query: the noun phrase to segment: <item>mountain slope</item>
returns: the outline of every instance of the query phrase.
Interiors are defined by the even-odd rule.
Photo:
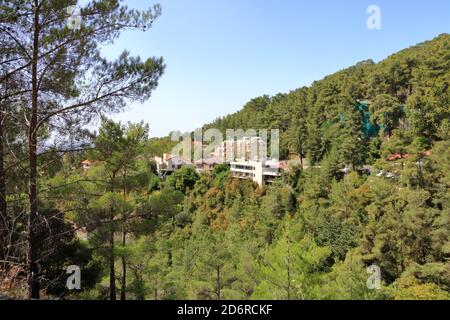
[[[449,129],[450,34],[443,34],[433,39],[400,51],[376,64],[369,60],[363,61],[353,66],[330,75],[308,87],[303,87],[286,94],[279,94],[273,97],[263,96],[251,100],[238,112],[217,119],[213,122],[204,126],[205,129],[213,127],[223,130],[230,128],[278,128],[281,132],[281,155],[286,158],[289,153],[295,153],[307,156],[313,162],[319,162],[334,149],[345,158],[343,148],[356,148],[355,144],[363,144],[367,146],[366,150],[350,150],[351,154],[363,152],[358,156],[370,162],[380,157],[379,149],[386,134],[390,137],[399,126],[404,126],[408,133],[422,139],[421,143],[425,148],[435,141],[447,138]],[[355,111],[354,105],[361,100],[370,101],[371,121],[385,128],[380,138],[367,139],[359,134],[358,127],[363,126],[362,115]],[[333,123],[336,118],[345,114],[347,120],[337,124]]]

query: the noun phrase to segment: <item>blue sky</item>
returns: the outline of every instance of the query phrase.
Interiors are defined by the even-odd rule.
[[[205,0],[126,0],[126,4],[130,7],[143,9],[157,2],[162,5],[162,15],[155,23],[153,29],[145,33],[134,31],[124,32],[114,45],[105,48],[105,54],[112,59],[125,49],[140,57],[163,56],[167,65],[167,69],[152,97],[145,104],[131,104],[125,112],[113,117],[117,120],[137,122],[143,120],[150,124],[150,136],[163,136],[174,130],[190,131],[220,116],[237,111],[250,99],[259,95],[286,92],[311,83],[359,61],[371,58],[376,62],[401,49],[432,38],[444,32],[450,33],[450,0],[407,1],[403,0],[388,1],[374,0]],[[378,5],[381,10],[381,30],[369,30],[365,24],[369,16],[366,12],[368,5]]]

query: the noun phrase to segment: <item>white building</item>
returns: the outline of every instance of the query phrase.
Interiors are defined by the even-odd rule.
[[[267,144],[264,140],[259,137],[243,137],[236,140],[229,140],[223,141],[220,146],[216,146],[212,154],[212,157],[222,159],[222,163],[223,162],[229,163],[235,161],[267,161]]]
[[[236,140],[229,140],[223,141],[220,146],[216,146],[212,154],[212,158],[218,159],[222,159],[222,162],[230,164],[230,169],[232,176],[241,179],[248,179],[258,183],[260,185],[271,181],[279,175],[279,161],[267,161],[267,142],[260,137],[252,136],[254,137],[243,137]]]
[[[180,168],[184,165],[189,165],[192,163],[187,159],[183,159],[185,158],[175,155],[167,154],[163,154],[163,157],[154,157],[154,161],[155,161],[157,167],[157,171],[159,175],[163,175],[167,173],[170,173]]]
[[[240,161],[236,162],[230,162],[230,169],[233,177],[241,179],[248,179],[258,183],[260,186],[271,181],[280,175],[279,172],[279,167],[275,163],[277,162],[263,161]]]

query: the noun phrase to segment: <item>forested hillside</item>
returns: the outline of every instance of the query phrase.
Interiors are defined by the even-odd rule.
[[[449,298],[450,272],[449,256],[450,172],[450,35],[443,34],[436,38],[401,51],[376,64],[369,59],[290,93],[258,97],[247,103],[241,111],[218,119],[204,128],[218,128],[224,131],[228,128],[277,128],[281,130],[282,157],[297,154],[308,158],[314,169],[295,168],[275,185],[263,189],[228,178],[226,171],[203,177],[189,187],[192,191],[180,190],[186,194],[179,218],[184,220],[172,235],[177,250],[168,252],[170,258],[180,255],[166,272],[170,275],[183,273],[187,276],[182,296],[193,298],[360,299],[408,299]],[[373,264],[380,266],[384,286],[379,290],[368,290],[366,267]],[[377,135],[367,135],[364,129],[364,115],[357,107],[359,101],[368,105],[371,125],[380,129]],[[373,165],[372,175],[360,173],[363,165]],[[347,166],[353,170],[344,176],[341,169]],[[388,156],[397,155],[394,161],[387,161]]]
[[[336,152],[344,160],[350,163],[359,164],[379,158],[388,144],[380,145],[391,137],[395,140],[404,133],[420,145],[419,148],[426,148],[436,141],[448,139],[449,127],[449,102],[448,92],[450,55],[448,34],[443,34],[431,41],[422,43],[394,54],[377,64],[370,60],[364,61],[313,83],[310,87],[303,87],[286,94],[279,94],[272,97],[264,96],[253,99],[245,105],[241,111],[218,119],[207,126],[224,130],[228,128],[276,128],[281,130],[282,155],[286,156],[291,152],[307,156],[314,163],[318,163],[331,152]],[[384,135],[370,140],[362,134],[361,114],[354,109],[358,100],[370,102],[371,121],[383,127]]]
[[[241,111],[218,119],[204,128],[279,128],[283,158],[295,153],[309,159],[309,168],[293,167],[271,185],[260,187],[251,182],[232,178],[226,165],[216,166],[212,173],[198,175],[192,167],[183,167],[162,181],[155,173],[150,157],[170,148],[169,138],[148,140],[148,127],[143,124],[120,124],[104,118],[98,133],[93,134],[89,150],[45,154],[39,160],[39,255],[40,283],[44,297],[123,299],[450,299],[450,35],[443,34],[434,39],[401,51],[376,64],[368,60],[289,93],[255,98],[245,105]],[[23,296],[20,267],[26,258],[22,233],[25,227],[24,193],[14,193],[15,189],[23,190],[25,182],[20,174],[20,167],[14,167],[7,176],[8,216],[15,221],[8,253],[15,263],[0,291],[19,297]],[[82,272],[82,289],[69,292],[65,286],[67,265],[80,265]],[[380,129],[376,135],[368,135],[364,130],[364,114],[358,107],[358,102],[368,105],[371,125]],[[381,270],[381,286],[376,288],[366,285],[372,274],[366,268],[375,265]],[[80,162],[87,158],[93,166],[83,171]],[[371,173],[362,170],[364,165],[371,165]]]

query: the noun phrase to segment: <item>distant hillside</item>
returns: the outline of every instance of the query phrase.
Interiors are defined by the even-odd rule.
[[[371,60],[362,61],[353,66],[330,75],[308,87],[302,87],[287,94],[267,95],[252,99],[238,112],[217,119],[213,122],[204,126],[204,129],[214,127],[223,130],[230,128],[277,128],[281,130],[281,155],[285,158],[290,152],[307,156],[313,163],[319,162],[332,151],[345,161],[350,162],[356,165],[373,161],[381,156],[381,143],[395,134],[401,126],[410,136],[414,136],[410,143],[419,139],[421,147],[425,148],[436,140],[447,139],[450,129],[449,121],[450,41],[450,34],[442,34],[432,40],[424,42],[396,53],[376,64]],[[362,134],[363,119],[364,115],[355,108],[357,101],[369,101],[370,121],[384,128],[380,136],[369,138]],[[339,117],[344,120],[336,121]]]

